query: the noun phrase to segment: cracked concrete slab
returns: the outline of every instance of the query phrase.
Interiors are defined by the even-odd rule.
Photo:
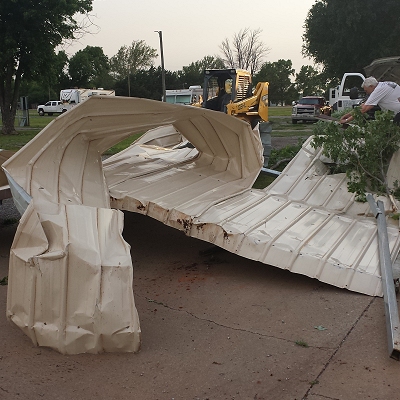
[[[367,399],[397,399],[399,395],[400,385],[398,378],[399,362],[383,356],[388,354],[386,339],[386,333],[383,298],[374,298],[364,311],[339,348],[318,378],[319,384],[314,386],[310,392],[314,395],[323,395],[329,399],[348,399],[352,398]],[[314,400],[310,395],[309,399]]]
[[[16,399],[127,399],[138,398],[142,400],[201,399],[257,399],[280,400],[373,399],[380,400],[395,399],[398,392],[398,373],[400,364],[388,358],[387,349],[383,300],[339,289],[306,277],[264,265],[212,247],[208,243],[188,237],[181,232],[139,214],[125,213],[124,237],[132,247],[131,252],[134,269],[134,287],[136,306],[140,313],[143,336],[142,348],[138,354],[118,353],[63,355],[50,349],[34,347],[27,336],[7,322],[5,312],[7,286],[0,286],[0,341],[4,344],[0,349],[0,398],[7,400]],[[0,279],[7,274],[9,249],[16,227],[0,225]]]

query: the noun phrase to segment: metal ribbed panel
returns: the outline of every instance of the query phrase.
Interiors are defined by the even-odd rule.
[[[163,175],[163,188],[167,179],[170,183],[168,196],[160,196],[162,187],[158,187],[160,180],[154,185],[145,184],[145,178],[138,178],[134,185],[138,189],[130,195],[137,199],[147,198],[159,207],[150,207],[145,213],[169,225],[185,231],[188,235],[207,241],[244,257],[315,278],[336,286],[371,295],[382,295],[381,288],[375,218],[370,217],[368,203],[355,203],[353,194],[348,192],[345,174],[328,175],[328,170],[321,161],[321,152],[311,147],[308,141],[288,166],[272,185],[264,190],[247,190],[229,197],[234,181],[225,181],[222,187],[210,184],[210,179],[215,182],[215,178],[209,175],[200,180],[195,166],[190,173],[194,176],[185,181],[185,196],[181,190],[174,191],[174,185],[182,180],[186,172],[182,171],[181,178]],[[393,256],[397,255],[400,246],[397,223],[393,220],[389,228],[390,248]],[[228,196],[226,200],[218,198],[225,190]],[[170,211],[158,215],[160,208]],[[218,179],[224,179],[222,174]],[[193,179],[193,184],[188,183]]]
[[[58,118],[38,135],[14,157],[5,164],[11,176],[37,203],[43,200],[57,204],[72,204],[103,208],[113,207],[145,214],[183,231],[188,235],[213,243],[239,255],[321,280],[330,284],[371,295],[381,295],[381,280],[377,255],[376,220],[370,213],[368,204],[354,202],[354,195],[348,192],[344,174],[330,175],[320,150],[313,148],[308,140],[278,178],[268,188],[261,190],[250,189],[262,166],[262,146],[258,133],[252,131],[249,125],[223,113],[138,99],[117,98],[92,98]],[[101,164],[99,154],[129,135],[148,130],[144,137],[131,147]],[[398,222],[388,218],[389,245],[393,260],[397,256],[400,247]],[[196,148],[192,149],[179,146],[185,138]],[[397,163],[391,166],[391,176],[396,177]],[[388,211],[391,207],[387,199],[382,199]],[[165,142],[169,148],[162,147]]]

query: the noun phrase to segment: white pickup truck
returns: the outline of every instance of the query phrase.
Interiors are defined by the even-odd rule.
[[[44,116],[46,113],[50,116],[51,116],[55,113],[61,113],[65,111],[65,107],[63,107],[63,103],[60,101],[48,101],[45,105],[40,105],[37,107],[37,111],[40,116]]]

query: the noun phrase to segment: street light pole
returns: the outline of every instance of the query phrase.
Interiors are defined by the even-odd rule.
[[[163,46],[162,35],[162,31],[154,31],[157,32],[159,34],[160,46],[161,61],[162,81],[162,101],[165,102],[166,102],[166,93],[165,74],[164,61]]]

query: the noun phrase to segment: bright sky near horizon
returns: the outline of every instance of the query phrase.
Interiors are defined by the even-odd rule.
[[[165,70],[176,71],[209,55],[213,56],[221,55],[220,45],[226,37],[231,41],[234,34],[246,28],[253,30],[262,29],[260,39],[270,50],[264,61],[274,62],[280,59],[292,60],[294,71],[299,72],[302,65],[312,65],[312,61],[301,56],[303,26],[308,12],[316,0],[254,0],[250,2],[233,0],[228,1],[222,0],[218,2],[186,0],[147,0],[143,1],[127,0],[94,0],[91,20],[95,24],[85,36],[73,44],[64,46],[64,50],[71,56],[88,45],[102,47],[105,54],[109,57],[115,55],[120,47],[131,44],[133,40],[143,40],[160,54],[159,34],[154,31],[162,31]],[[160,57],[158,57],[154,65],[160,65]]]

